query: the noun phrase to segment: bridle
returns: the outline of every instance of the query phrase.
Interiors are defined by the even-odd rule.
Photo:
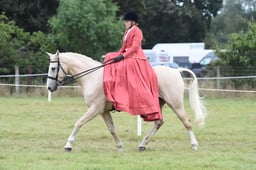
[[[57,85],[65,85],[74,83],[78,79],[99,69],[107,65],[114,63],[114,58],[113,58],[106,61],[102,64],[100,65],[89,69],[81,72],[74,75],[68,75],[66,71],[63,68],[61,64],[59,59],[54,61],[50,61],[50,63],[57,63],[57,73],[55,77],[49,76],[48,74],[47,78],[51,79],[56,81]],[[59,78],[59,74],[60,70],[64,73],[65,77],[61,80],[57,79]]]
[[[55,77],[49,76],[48,74],[47,78],[54,80],[57,82],[57,85],[62,85],[63,83],[63,81],[65,78],[62,80],[57,79],[59,78],[59,73],[60,69],[64,74],[66,78],[67,74],[60,63],[59,58],[58,60],[52,61],[49,62],[52,63],[57,63],[57,73]]]

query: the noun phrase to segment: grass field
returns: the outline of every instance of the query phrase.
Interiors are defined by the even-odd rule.
[[[111,170],[158,170],[181,169],[192,170],[210,170],[214,169],[229,170],[237,169],[252,170],[256,168],[256,98],[206,98],[205,100],[208,111],[208,116],[205,127],[201,128],[194,126],[194,131],[199,143],[199,151],[193,151],[190,146],[187,133],[181,123],[168,107],[164,107],[164,117],[165,123],[149,144],[145,152],[137,152],[137,147],[143,137],[151,127],[152,123],[143,123],[143,134],[140,138],[136,134],[136,117],[121,112],[113,113],[113,117],[117,129],[124,145],[124,152],[118,153],[114,141],[108,131],[100,116],[87,124],[79,131],[71,153],[66,153],[63,148],[76,120],[79,118],[86,109],[83,103],[83,99],[78,97],[54,97],[52,102],[49,103],[45,97],[0,97],[0,170],[25,170],[29,169],[36,170],[74,170],[78,169]],[[190,117],[193,121],[193,116],[186,100],[186,107]]]

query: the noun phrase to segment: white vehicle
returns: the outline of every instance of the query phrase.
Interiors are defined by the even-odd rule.
[[[203,49],[205,48],[205,44],[203,43],[157,43],[152,49],[152,50],[157,51],[165,50],[168,54],[170,56],[170,60],[168,60],[172,63],[176,63],[181,67],[190,68],[192,63],[197,63],[204,57],[213,53],[215,51],[211,49]]]
[[[163,50],[193,50],[197,49],[200,50],[205,49],[205,45],[202,41],[202,43],[157,43],[152,49],[156,51]]]
[[[166,51],[162,50],[158,52],[155,51],[151,49],[145,49],[143,50],[146,56],[149,61],[149,62],[153,67],[155,66],[162,65],[174,68],[178,68],[179,66],[178,64],[170,62],[170,57]]]

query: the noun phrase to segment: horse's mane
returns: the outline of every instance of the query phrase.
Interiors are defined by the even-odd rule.
[[[61,55],[68,57],[73,58],[75,57],[80,59],[78,60],[84,63],[89,63],[87,62],[94,64],[102,64],[98,61],[94,60],[91,58],[85,55],[80,54],[78,53],[68,52],[67,52],[60,53],[60,56],[63,56]]]

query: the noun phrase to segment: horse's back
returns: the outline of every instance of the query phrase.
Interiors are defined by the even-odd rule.
[[[174,86],[175,85],[184,85],[184,83],[181,75],[178,69],[174,69],[169,67],[163,66],[155,66],[157,67],[153,67],[157,75],[158,79],[159,85],[163,86],[170,85]]]
[[[164,99],[166,102],[171,101],[183,102],[184,86],[184,82],[180,73],[178,69],[174,69],[169,67],[163,66],[155,66],[157,67],[153,67],[156,73],[158,80],[159,92],[160,98]]]

